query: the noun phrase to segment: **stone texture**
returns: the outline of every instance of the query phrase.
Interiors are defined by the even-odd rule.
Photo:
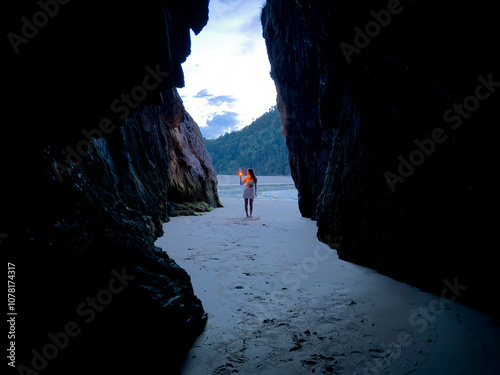
[[[203,138],[197,124],[183,108],[181,99],[174,89],[164,94],[164,103],[173,103],[178,109],[170,108],[164,105],[162,109],[161,120],[166,127],[167,133],[166,141],[170,152],[170,161],[167,180],[170,214],[187,213],[205,211],[222,206],[217,196],[217,176],[212,164],[212,160],[204,144]],[[179,209],[190,205],[191,210]]]
[[[189,204],[209,210],[218,205],[216,177],[197,125],[185,110],[176,89],[184,84],[181,64],[190,53],[190,28],[198,34],[208,20],[208,1],[191,0],[182,2],[164,1],[139,5],[126,2],[111,1],[105,5],[95,1],[67,4],[16,53],[9,49],[4,70],[9,73],[4,89],[10,93],[6,107],[9,120],[1,139],[2,195],[1,233],[9,234],[1,244],[2,250],[17,269],[16,287],[19,322],[17,329],[17,363],[33,368],[33,349],[41,353],[50,341],[48,334],[62,332],[68,322],[75,322],[81,331],[39,371],[46,374],[133,373],[177,373],[193,340],[203,329],[207,318],[200,300],[194,295],[189,276],[164,252],[154,246],[155,239],[163,234],[162,224],[167,221],[171,203]],[[21,32],[21,16],[31,17],[34,11],[25,4],[11,4],[8,9],[11,20],[5,25],[9,30]],[[120,292],[109,294],[113,272],[123,272],[133,278]],[[144,78],[152,69],[163,73],[155,88],[145,83]],[[73,167],[58,178],[53,165],[72,159]],[[99,123],[106,118],[111,121],[110,133],[98,135]],[[84,130],[97,135],[88,154]]]
[[[480,74],[500,82],[499,61],[491,46],[498,43],[497,13],[484,2],[401,2],[399,12],[363,47],[348,62],[340,46],[343,41],[354,46],[355,26],[361,28],[374,19],[372,13],[387,9],[388,1],[344,3],[308,0],[282,1],[268,0],[262,14],[262,21],[282,118],[294,181],[299,191],[299,206],[303,215],[317,220],[319,238],[337,249],[341,258],[371,267],[439,293],[443,288],[443,280],[457,277],[469,287],[462,300],[491,308],[492,295],[498,296],[499,252],[491,244],[499,227],[498,215],[499,199],[493,188],[492,172],[498,160],[495,150],[498,131],[492,124],[497,120],[498,93],[494,93],[455,130],[442,118],[445,111],[475,92]],[[403,183],[397,183],[393,192],[383,175],[387,171],[398,172],[399,154],[407,158],[416,147],[414,139],[427,139],[437,127],[443,127],[448,137]]]

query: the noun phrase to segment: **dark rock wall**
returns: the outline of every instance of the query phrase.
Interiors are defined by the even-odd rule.
[[[190,207],[187,212],[198,212],[221,206],[217,196],[217,178],[215,170],[212,165],[212,160],[205,146],[204,141],[198,126],[189,114],[185,111],[180,98],[175,89],[164,94],[164,102],[169,103],[168,107],[164,105],[160,118],[162,123],[166,125],[167,133],[166,141],[170,155],[170,162],[168,168],[167,182],[169,202],[169,214],[173,215],[182,213],[186,206]]]
[[[499,201],[496,185],[498,126],[498,86],[480,89],[481,99],[471,99],[464,105],[464,98],[476,95],[476,89],[481,83],[478,77],[500,83],[499,59],[494,47],[499,41],[498,13],[485,1],[405,2],[351,2],[292,0],[268,0],[262,15],[264,33],[278,95],[278,102],[290,157],[293,178],[299,191],[299,206],[303,216],[317,219],[318,237],[338,249],[340,258],[368,266],[439,293],[443,288],[443,280],[456,278],[468,288],[461,300],[490,307],[493,296],[498,296],[499,252],[493,244],[499,225],[498,215]],[[429,142],[423,161],[413,154],[416,167],[400,167],[400,155],[408,160],[411,153],[419,149],[415,142],[430,138],[438,128],[443,130],[446,140],[432,148]],[[363,30],[371,21],[371,36],[355,40],[356,26]],[[373,25],[374,13],[379,14],[379,27]],[[351,54],[343,42],[356,49]],[[388,6],[394,11],[388,19]]]
[[[198,34],[208,20],[208,1],[191,0],[182,2],[162,1],[139,5],[130,2],[53,2],[50,16],[39,18],[36,33],[23,26],[23,16],[30,22],[41,7],[36,1],[8,5],[9,20],[2,24],[4,35],[13,32],[24,38],[17,51],[6,37],[3,45],[7,58],[4,66],[6,101],[1,140],[2,187],[1,246],[9,261],[16,265],[17,351],[16,365],[23,365],[45,374],[134,373],[176,373],[191,343],[204,327],[206,315],[198,298],[194,295],[189,275],[154,244],[174,204],[192,204],[195,208],[208,210],[219,205],[216,187],[216,175],[197,125],[185,110],[176,89],[184,84],[181,64],[190,53],[190,28]],[[51,335],[64,332],[69,322],[75,333],[55,354],[50,351]],[[38,352],[51,358],[36,359]]]
[[[300,8],[296,8],[290,1],[268,3],[263,11],[264,34],[266,41],[271,62],[271,75],[275,81],[278,95],[277,102],[283,124],[283,131],[288,149],[292,176],[298,189],[300,210],[304,216],[310,217],[315,215],[317,198],[323,189],[323,183],[328,162],[328,150],[332,137],[332,129],[322,129],[318,123],[318,93],[321,83],[317,77],[317,69],[320,51],[309,42],[313,39],[313,30],[309,29],[306,23],[302,22]],[[294,27],[290,27],[290,22],[294,22]],[[302,133],[307,136],[301,137]]]

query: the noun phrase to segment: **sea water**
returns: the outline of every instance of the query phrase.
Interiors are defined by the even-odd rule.
[[[257,176],[257,199],[272,200],[298,200],[297,191],[291,176]],[[218,175],[218,193],[220,199],[229,198],[242,198],[245,185],[241,186],[239,185],[239,175]]]

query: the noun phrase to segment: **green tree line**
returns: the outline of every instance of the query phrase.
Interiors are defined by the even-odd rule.
[[[257,175],[290,175],[290,170],[287,147],[282,132],[282,126],[278,110],[275,105],[266,113],[241,130],[225,134],[215,139],[205,139],[205,143],[208,151],[212,157],[213,165],[218,174],[233,174],[237,173],[240,167],[243,171],[252,167]]]

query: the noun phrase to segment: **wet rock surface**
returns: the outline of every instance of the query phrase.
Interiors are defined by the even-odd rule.
[[[185,110],[175,88],[184,86],[181,64],[190,53],[190,28],[198,34],[208,20],[208,1],[163,2],[141,6],[113,1],[104,6],[97,2],[60,4],[48,21],[15,50],[10,44],[5,69],[9,76],[5,87],[10,93],[6,107],[10,113],[2,138],[2,199],[1,232],[8,234],[1,242],[2,250],[15,265],[18,318],[16,363],[46,374],[131,373],[176,373],[192,341],[203,329],[207,318],[200,300],[194,295],[189,276],[164,252],[154,246],[155,239],[163,233],[162,224],[169,220],[169,208],[172,203],[200,205],[207,210],[217,206],[216,175],[197,125]],[[9,11],[12,20],[5,24],[9,31],[24,37],[21,18],[30,20],[34,11],[29,6],[11,4]],[[54,352],[52,336],[61,338]]]
[[[496,213],[500,204],[491,173],[498,160],[495,148],[498,94],[491,81],[500,82],[499,62],[490,46],[498,42],[497,14],[485,3],[447,2],[436,5],[429,2],[360,2],[346,4],[324,1],[270,1],[264,7],[262,18],[266,42],[278,95],[278,104],[290,157],[292,174],[299,193],[299,205],[302,215],[316,219],[319,238],[337,249],[341,258],[371,267],[437,292],[443,280],[456,277],[469,287],[466,294],[472,303],[491,307],[492,295],[498,295],[498,252],[490,246],[500,225]],[[477,97],[478,90],[484,95],[484,100]]]

